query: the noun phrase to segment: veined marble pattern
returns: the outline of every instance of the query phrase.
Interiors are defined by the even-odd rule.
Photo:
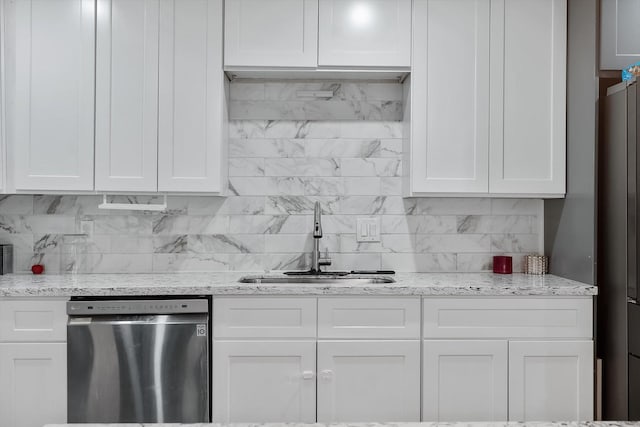
[[[59,296],[160,295],[195,294],[226,295],[372,295],[461,296],[592,296],[597,294],[597,287],[550,275],[538,276],[521,274],[501,275],[490,273],[406,273],[393,276],[396,282],[388,284],[356,284],[350,283],[326,284],[242,284],[237,281],[246,273],[221,272],[217,273],[196,274],[190,273],[169,275],[165,274],[97,274],[75,275],[9,275],[0,277],[0,297],[39,296]],[[271,274],[267,277],[282,277],[277,274]]]
[[[402,85],[396,83],[354,82],[233,82],[230,87],[232,120],[229,125],[229,197],[169,196],[166,213],[98,210],[100,195],[22,195],[0,196],[0,243],[14,244],[16,272],[29,272],[33,263],[43,263],[47,273],[135,273],[264,271],[309,268],[313,206],[317,200],[322,206],[324,235],[319,247],[327,250],[333,261],[332,269],[392,269],[402,272],[470,272],[491,271],[493,254],[514,256],[514,271],[521,271],[523,255],[542,251],[542,200],[471,198],[402,198],[402,145],[403,127],[399,110],[403,100]],[[376,218],[380,221],[381,242],[364,243],[356,242],[356,221],[358,217]],[[115,195],[113,202],[160,203],[163,196]],[[330,99],[303,99],[297,93],[306,90],[331,90],[334,94]],[[93,222],[93,235],[80,235],[83,220]]]

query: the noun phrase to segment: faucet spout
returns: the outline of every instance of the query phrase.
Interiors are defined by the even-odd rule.
[[[321,209],[320,204],[317,200],[315,203],[314,210],[314,222],[313,237],[316,239],[322,238],[323,236],[321,221]]]
[[[320,265],[331,265],[331,259],[327,257],[322,259],[320,252],[319,244],[320,240],[323,236],[322,228],[321,223],[321,208],[319,202],[315,202],[314,211],[313,241],[313,248],[311,256],[311,261],[312,263],[310,271],[314,274],[321,274]]]

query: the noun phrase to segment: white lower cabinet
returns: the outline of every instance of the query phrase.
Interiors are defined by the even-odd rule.
[[[420,421],[420,378],[418,374],[420,367],[420,344],[419,340],[405,341],[318,341],[318,393],[317,410],[318,422],[324,423],[337,422],[379,422]]]
[[[423,421],[507,421],[507,397],[508,345],[507,341],[491,341],[469,340],[452,341],[438,340],[425,340],[423,350]]]
[[[509,341],[509,421],[536,421],[547,420],[570,421],[584,421],[593,419],[593,363],[594,357],[592,341]]]
[[[310,423],[315,422],[316,386],[315,380],[316,362],[316,341],[259,341],[213,341],[213,364],[212,368],[213,380],[213,420],[218,423],[239,422],[299,422]]]
[[[8,427],[40,427],[45,424],[56,423],[65,423],[67,419],[67,411],[66,374],[67,370],[66,349],[66,343],[0,343],[0,425]]]

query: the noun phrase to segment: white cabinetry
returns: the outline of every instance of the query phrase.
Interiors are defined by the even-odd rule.
[[[573,421],[593,420],[593,341],[509,341],[509,420],[528,421],[547,419]]]
[[[45,190],[78,191],[93,190],[94,160],[94,144],[95,0],[62,0],[54,1],[18,0],[14,2],[6,2],[6,27],[5,52],[7,112],[7,143],[12,156],[16,190],[34,191]]]
[[[318,403],[317,410],[318,422],[324,423],[339,422],[367,422],[420,421],[420,377],[415,374],[419,371],[420,341],[346,340],[344,341],[318,341]]]
[[[222,68],[222,0],[165,0],[98,0],[96,150],[96,190],[116,192],[195,192],[220,193],[223,189],[226,96]]]
[[[316,341],[267,341],[263,340],[241,341],[222,341],[216,340],[213,345],[213,419],[219,422],[300,422],[315,423],[316,393],[315,375],[316,349]]]
[[[454,2],[443,0],[414,0],[413,67],[411,81],[410,169],[408,195],[430,194],[560,197],[565,193],[565,106],[567,17],[566,0],[462,0]]]
[[[159,5],[158,0],[98,0],[96,76],[96,136],[95,185],[97,191],[156,191],[158,102],[157,97],[158,75],[158,19]]]
[[[303,67],[315,67],[317,63],[318,29],[318,0],[278,0],[274,1],[254,0],[225,0],[225,51],[224,60],[225,66]]]
[[[360,0],[319,0],[318,66],[354,66],[407,67],[411,66],[411,0],[364,1]]]
[[[592,298],[425,298],[423,302],[423,334],[425,338],[423,354],[423,421],[472,421],[526,421],[554,419],[560,421],[593,421],[593,379]]]
[[[638,23],[640,19],[640,3],[636,0],[601,0],[600,30],[600,70],[620,70],[640,60],[640,27]]]
[[[18,300],[0,300],[0,425],[15,427],[39,427],[48,423],[65,423],[67,419],[66,382],[67,363],[66,356],[66,323],[65,300]]]
[[[223,45],[223,0],[164,0],[160,2],[159,75],[159,101],[158,192],[197,192],[220,193],[225,192],[227,127],[226,92],[222,53]]]
[[[411,64],[411,0],[387,0],[383,1],[369,0],[277,0],[266,2],[262,0],[226,0],[225,5],[225,67],[232,70],[244,67],[265,68],[300,68],[313,69],[317,67],[377,67],[381,68],[398,67],[408,68]]]
[[[425,340],[423,350],[423,420],[430,421],[507,421],[507,382],[508,346],[506,341],[461,340],[457,341],[435,340]]]

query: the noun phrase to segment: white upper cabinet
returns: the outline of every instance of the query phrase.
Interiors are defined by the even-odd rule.
[[[490,193],[499,193],[565,195],[566,148],[566,58],[567,12],[566,0],[493,0],[492,7],[491,85],[490,166]]]
[[[315,67],[317,63],[318,17],[318,0],[225,0],[225,49],[224,60],[225,66],[301,67]]]
[[[566,53],[567,13],[566,0],[414,0],[413,55],[410,102],[410,143],[406,152],[410,156],[407,195],[431,194],[476,196],[480,195],[550,197],[562,197],[565,192],[566,104]]]
[[[391,67],[398,66],[409,67],[411,63],[411,0],[319,0],[319,17],[318,66],[340,66]]]
[[[157,159],[158,95],[158,22],[159,0],[98,0],[96,76],[96,136],[95,185],[97,191],[156,191]]]
[[[415,2],[416,21],[420,24],[414,27],[412,94],[413,109],[412,126],[412,138],[414,142],[411,155],[412,188],[414,192],[452,192],[486,193],[488,189],[489,101],[489,64],[490,0],[427,0]]]
[[[640,2],[636,0],[602,0],[600,22],[601,27],[600,38],[600,69],[607,70],[620,70],[640,60],[640,27],[638,23],[640,19]]]
[[[7,143],[13,155],[15,186],[17,190],[35,191],[44,190],[76,191],[93,190],[94,162],[94,142],[95,0],[17,0],[4,3],[7,8],[6,51],[7,124]]]
[[[222,62],[223,36],[223,0],[162,0],[160,5],[159,74],[159,112],[158,191],[219,193],[224,191],[226,130],[226,102],[227,96]]]

